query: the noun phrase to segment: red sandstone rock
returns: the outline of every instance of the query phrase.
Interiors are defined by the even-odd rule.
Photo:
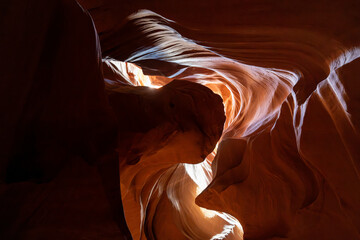
[[[1,155],[0,236],[4,238],[31,239],[115,239],[129,237],[122,210],[123,202],[126,221],[133,239],[241,239],[243,233],[245,239],[360,239],[359,126],[359,48],[359,1],[301,1],[296,2],[240,1],[137,1],[132,3],[112,0],[84,0],[78,1],[90,12],[100,38],[99,42],[90,17],[73,1],[63,1],[27,3],[23,1],[6,1],[2,10],[0,43],[2,55],[1,108],[6,115],[1,116]],[[209,90],[195,83],[203,84],[222,97],[227,117],[219,146],[203,163],[199,164],[215,146],[223,128],[223,117],[220,99]],[[138,64],[143,71],[119,67],[109,59],[101,61],[100,44],[104,56]],[[168,84],[160,90],[134,86],[147,84],[156,86]],[[244,229],[230,216],[221,212],[229,213],[240,221]],[[220,212],[207,212],[199,206]]]
[[[195,200],[200,206],[229,213],[237,218],[243,226],[245,239],[287,238],[292,239],[359,239],[358,213],[359,195],[357,171],[359,155],[357,148],[359,141],[356,100],[358,91],[355,82],[352,89],[344,87],[352,81],[348,70],[356,76],[356,67],[344,71],[357,62],[359,52],[357,48],[358,37],[351,44],[349,40],[355,25],[350,25],[346,33],[348,40],[335,36],[331,39],[328,34],[315,28],[311,30],[298,26],[292,29],[285,26],[274,30],[261,26],[256,26],[223,32],[214,28],[212,33],[208,28],[200,33],[169,21],[149,11],[143,11],[129,17],[129,21],[112,35],[120,36],[126,33],[135,37],[119,41],[106,53],[115,58],[135,62],[145,69],[152,69],[152,73],[204,84],[223,97],[227,116],[224,135],[213,164],[213,181]],[[165,72],[160,68],[155,71],[158,61],[169,62]],[[182,37],[179,33],[198,39],[197,44]],[[156,228],[154,222],[145,222],[145,226]],[[156,213],[164,218],[165,209]],[[182,222],[177,229],[183,229],[186,224]],[[135,196],[131,201],[136,204],[139,198]],[[133,46],[133,52],[122,46]],[[346,81],[340,77],[347,71]],[[268,44],[267,38],[276,39]],[[153,178],[149,183],[157,186]],[[137,227],[130,227],[134,233]],[[221,57],[227,55],[231,60]],[[151,239],[155,238],[151,235],[147,235]],[[122,189],[132,189],[126,186]],[[192,238],[197,239],[195,233]],[[200,45],[208,47],[211,51]]]

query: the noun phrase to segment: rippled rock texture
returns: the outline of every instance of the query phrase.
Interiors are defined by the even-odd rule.
[[[148,1],[124,2],[112,0],[81,0],[78,4],[72,0],[27,2],[18,1],[4,1],[1,18],[1,50],[4,54],[2,64],[1,108],[5,114],[1,118],[1,153],[0,238],[5,239],[290,239],[360,239],[360,106],[360,24],[360,5],[358,1],[322,1],[274,2],[261,0],[251,1]]]

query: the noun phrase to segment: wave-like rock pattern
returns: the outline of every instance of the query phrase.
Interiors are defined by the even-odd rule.
[[[360,193],[359,170],[359,113],[358,102],[359,96],[358,69],[360,52],[356,46],[350,48],[318,31],[298,28],[251,27],[221,31],[208,32],[184,27],[155,13],[144,10],[131,15],[128,20],[114,35],[112,47],[103,52],[108,56],[140,65],[147,76],[148,85],[160,85],[173,79],[192,81],[207,86],[222,97],[227,118],[219,147],[200,165],[185,165],[185,169],[170,168],[174,173],[173,178],[177,178],[176,187],[171,183],[164,183],[163,178],[153,173],[150,181],[140,183],[146,185],[161,182],[167,190],[171,204],[167,206],[152,197],[156,193],[144,193],[148,198],[147,206],[158,207],[157,212],[150,211],[151,221],[143,221],[141,225],[132,222],[134,217],[143,219],[148,216],[143,203],[142,188],[137,184],[122,184],[122,191],[132,195],[132,200],[123,197],[126,217],[133,235],[137,239],[147,230],[146,238],[183,239],[181,235],[171,235],[179,230],[184,234],[187,226],[198,215],[191,216],[176,205],[177,201],[183,201],[184,196],[173,192],[182,192],[183,186],[188,186],[188,175],[197,184],[204,187],[211,182],[196,199],[197,205],[222,212],[229,213],[241,222],[245,239],[359,239],[359,217]],[[178,209],[177,218],[186,216],[184,221],[178,219],[169,234],[160,230],[158,219],[168,219],[168,212],[171,207]],[[192,235],[184,235],[192,239],[206,239],[196,235],[196,231],[201,232],[206,226],[197,225]],[[129,173],[122,171],[121,182],[129,182]],[[207,172],[211,161],[212,175]],[[142,170],[138,169],[137,173],[140,179]],[[123,75],[130,71],[123,68]],[[138,204],[136,210],[131,206]]]
[[[197,1],[149,1],[131,4],[113,0],[79,0],[89,9],[91,16],[74,0],[45,1],[4,0],[0,12],[1,81],[0,188],[0,239],[131,239],[253,239],[359,239],[360,220],[359,145],[360,110],[359,55],[360,38],[358,1],[311,1],[291,2],[219,0]],[[139,7],[148,7],[158,13],[142,10],[119,22]]]
[[[203,209],[195,204],[195,198],[200,191],[199,187],[187,172],[187,162],[189,166],[203,162],[204,158],[212,151],[221,135],[225,119],[221,97],[213,93],[207,88],[191,82],[174,80],[159,89],[130,86],[142,84],[147,81],[156,82],[155,78],[142,75],[140,68],[128,63],[105,62],[104,69],[111,106],[118,114],[119,128],[119,148],[121,189],[125,215],[127,216],[127,222],[134,239],[153,239],[170,238],[168,233],[171,229],[171,239],[210,239],[216,236],[221,239],[225,236],[237,239],[241,234],[241,228],[237,221],[230,216]],[[131,117],[121,115],[128,112]],[[207,174],[211,174],[210,168]]]

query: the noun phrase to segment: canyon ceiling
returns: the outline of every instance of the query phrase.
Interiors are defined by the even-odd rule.
[[[160,1],[100,0],[3,0],[0,4],[1,99],[0,136],[0,239],[39,240],[118,239],[203,240],[207,239],[248,240],[360,239],[360,0],[309,1],[227,0]]]

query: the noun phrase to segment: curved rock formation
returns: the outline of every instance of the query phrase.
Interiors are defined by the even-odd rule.
[[[359,239],[357,206],[359,202],[358,180],[358,151],[355,147],[359,141],[355,108],[351,110],[348,105],[354,106],[348,92],[354,94],[356,87],[351,90],[344,87],[346,83],[339,75],[348,65],[356,64],[360,52],[355,48],[348,48],[342,43],[335,40],[329,41],[326,35],[306,29],[293,29],[249,28],[227,33],[206,33],[185,28],[150,11],[140,11],[130,17],[114,36],[128,35],[130,40],[120,38],[107,54],[112,57],[139,64],[145,73],[201,83],[223,97],[227,117],[224,132],[212,166],[214,177],[210,184],[195,200],[202,207],[232,214],[242,223],[245,239],[287,238],[292,239]],[[196,37],[196,43],[183,37],[180,33]],[[203,42],[204,35],[211,41]],[[193,176],[189,168],[188,175],[196,177],[196,172]],[[220,43],[215,37],[223,37]],[[157,81],[157,76],[148,78]],[[275,39],[271,42],[265,41],[270,38]],[[134,52],[127,46],[133,46]]]
[[[4,2],[0,18],[2,63],[1,106],[5,115],[1,115],[0,174],[0,239],[291,239],[360,239],[360,148],[360,103],[359,62],[360,50],[359,2],[354,0],[275,2],[262,0],[250,1],[137,1],[133,3],[111,0],[79,0],[80,5],[72,0],[28,2],[18,0]]]

